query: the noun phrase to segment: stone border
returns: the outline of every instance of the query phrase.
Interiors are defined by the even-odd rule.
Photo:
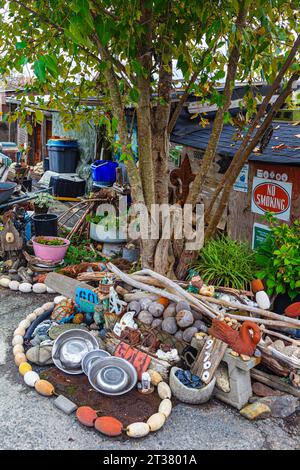
[[[14,358],[15,363],[26,385],[35,389],[41,395],[50,397],[55,394],[54,386],[49,382],[40,378],[39,374],[33,370],[31,365],[27,360],[24,349],[24,338],[26,331],[30,326],[32,322],[36,320],[39,316],[55,307],[56,302],[48,302],[37,308],[33,312],[27,315],[25,319],[20,321],[18,327],[14,330],[12,342]],[[170,415],[172,410],[171,395],[171,390],[168,384],[162,380],[158,373],[156,373],[155,380],[155,385],[157,385],[157,392],[162,401],[159,406],[158,412],[149,417],[146,423],[142,422],[133,423],[121,430],[126,432],[127,436],[135,438],[143,437],[162,428],[166,420]],[[103,434],[109,435],[111,434],[102,431]]]

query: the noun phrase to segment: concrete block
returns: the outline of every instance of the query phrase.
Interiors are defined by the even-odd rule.
[[[243,361],[241,358],[230,355],[230,349],[228,349],[223,357],[222,362],[225,363],[228,369],[229,382],[230,386],[230,392],[227,393],[215,387],[214,393],[215,397],[228,404],[240,410],[247,404],[249,399],[252,395],[252,391],[250,374],[250,370],[258,364],[257,358],[252,358],[248,361]]]
[[[62,395],[59,395],[54,401],[54,405],[59,409],[65,413],[69,415],[74,412],[77,408],[77,405]]]

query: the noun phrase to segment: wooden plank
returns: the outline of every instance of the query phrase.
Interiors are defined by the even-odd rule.
[[[300,389],[297,389],[294,387],[285,383],[277,377],[273,375],[269,374],[268,374],[257,369],[253,369],[250,373],[252,379],[256,379],[255,380],[271,387],[275,389],[292,395],[300,398]]]
[[[77,287],[81,287],[85,289],[93,290],[92,286],[84,282],[79,281],[64,275],[52,272],[48,274],[45,280],[46,286],[54,290],[60,294],[68,298],[76,299],[76,291]]]
[[[212,379],[216,370],[220,363],[225,353],[228,346],[227,344],[220,340],[209,336],[206,340],[203,348],[198,354],[194,364],[191,369],[192,373],[200,377],[202,381],[207,385]]]

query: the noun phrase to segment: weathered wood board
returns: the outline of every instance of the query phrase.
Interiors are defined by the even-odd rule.
[[[52,272],[48,274],[45,280],[46,286],[54,290],[60,294],[66,296],[64,297],[70,298],[76,300],[76,291],[77,287],[81,287],[89,290],[93,290],[93,287],[81,281],[79,281],[64,275]]]
[[[216,370],[220,363],[225,353],[228,346],[227,344],[220,340],[212,337],[208,337],[202,349],[198,354],[194,364],[191,369],[192,373],[200,377],[202,381],[207,385],[212,379]]]

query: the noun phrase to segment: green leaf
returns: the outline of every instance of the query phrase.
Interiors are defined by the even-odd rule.
[[[137,103],[138,103],[139,99],[139,94],[140,96],[139,90],[135,87],[134,87],[130,90],[129,95],[129,97],[132,102]]]
[[[23,41],[21,42],[17,42],[16,44],[16,48],[17,50],[21,50],[25,48],[27,44],[25,44],[27,43]]]
[[[54,78],[57,78],[58,76],[57,59],[52,55],[47,55],[43,57],[45,65],[45,66]]]
[[[34,72],[38,79],[42,82],[44,82],[46,78],[46,73],[45,64],[43,60],[44,59],[40,59],[34,62]]]

